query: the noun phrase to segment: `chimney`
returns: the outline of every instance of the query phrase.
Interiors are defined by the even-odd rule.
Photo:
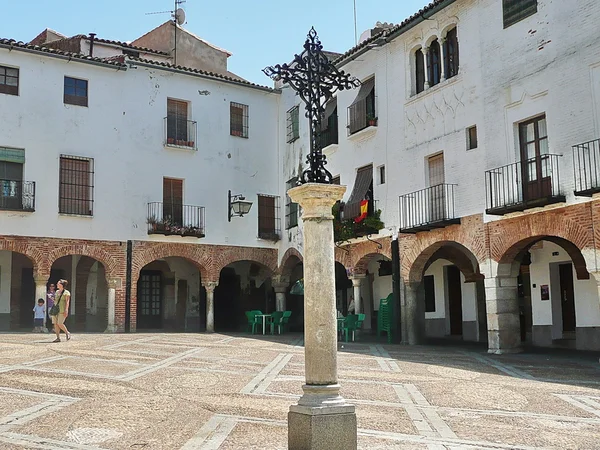
[[[359,44],[385,30],[391,29],[394,25],[393,23],[381,22],[378,21],[375,25],[375,27],[367,30],[362,33],[359,39]]]
[[[96,33],[89,33],[89,42],[90,40],[89,49],[89,56],[92,57],[93,55],[94,42],[96,35]]]

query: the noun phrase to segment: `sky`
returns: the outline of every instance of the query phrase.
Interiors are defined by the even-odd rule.
[[[343,53],[355,45],[354,20],[354,0],[306,0],[302,2],[278,0],[187,0],[182,6],[186,12],[186,23],[184,27],[209,42],[232,53],[228,63],[229,70],[250,81],[263,85],[271,85],[271,81],[260,71],[267,66],[290,61],[295,53],[300,52],[308,31],[314,26],[326,50]],[[170,18],[169,12],[174,6],[174,0],[110,0],[82,1],[64,0],[57,2],[44,0],[12,1],[0,0],[3,4],[0,22],[0,38],[8,38],[28,42],[47,27],[69,36],[94,32],[101,38],[124,41],[132,41]],[[356,0],[358,36],[367,29],[373,27],[377,21],[398,23],[416,12],[427,4],[430,0]],[[168,11],[162,14],[147,14],[161,11]]]

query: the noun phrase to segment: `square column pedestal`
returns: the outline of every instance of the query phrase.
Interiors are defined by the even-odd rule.
[[[300,204],[303,211],[304,257],[303,261],[305,314],[304,328],[305,350],[305,383],[303,387],[303,395],[296,405],[292,405],[288,414],[288,448],[292,450],[316,449],[333,450],[352,450],[357,448],[357,425],[354,405],[348,404],[339,394],[340,387],[337,377],[337,323],[335,299],[335,270],[332,208],[336,201],[342,199],[346,186],[312,183],[308,183],[291,189],[287,192],[293,202]]]

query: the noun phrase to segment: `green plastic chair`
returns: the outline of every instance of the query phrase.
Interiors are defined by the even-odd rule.
[[[285,331],[289,331],[289,320],[292,314],[292,311],[284,311],[283,313],[282,322],[282,326],[284,330]]]
[[[255,333],[256,329],[259,325],[262,326],[262,322],[260,322],[256,316],[257,314],[261,314],[261,312],[259,311],[254,310],[252,311],[246,311],[245,314],[247,318],[248,322],[247,326],[249,331],[253,334]]]
[[[386,332],[388,344],[391,344],[392,340],[392,310],[393,294],[391,294],[385,299],[381,299],[378,313],[377,322],[377,338],[378,340],[382,332]]]
[[[281,334],[281,330],[283,326],[283,320],[284,312],[280,311],[276,311],[272,313],[271,318],[270,326],[271,328],[271,334],[273,334],[276,326],[278,330],[278,334]]]
[[[357,330],[358,316],[353,314],[349,314],[344,322],[342,329],[343,329],[345,340],[345,342],[348,342],[350,331],[352,334],[352,341],[354,341],[355,335],[355,331]]]

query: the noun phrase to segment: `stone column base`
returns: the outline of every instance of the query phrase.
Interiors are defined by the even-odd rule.
[[[117,326],[115,325],[108,325],[105,331],[103,332],[108,333],[116,333],[117,331]]]
[[[288,450],[357,450],[357,421],[353,405],[352,412],[338,412],[326,411],[331,408],[313,408],[301,407],[304,411],[296,412],[293,405],[288,414]],[[340,407],[330,407],[335,410]]]

